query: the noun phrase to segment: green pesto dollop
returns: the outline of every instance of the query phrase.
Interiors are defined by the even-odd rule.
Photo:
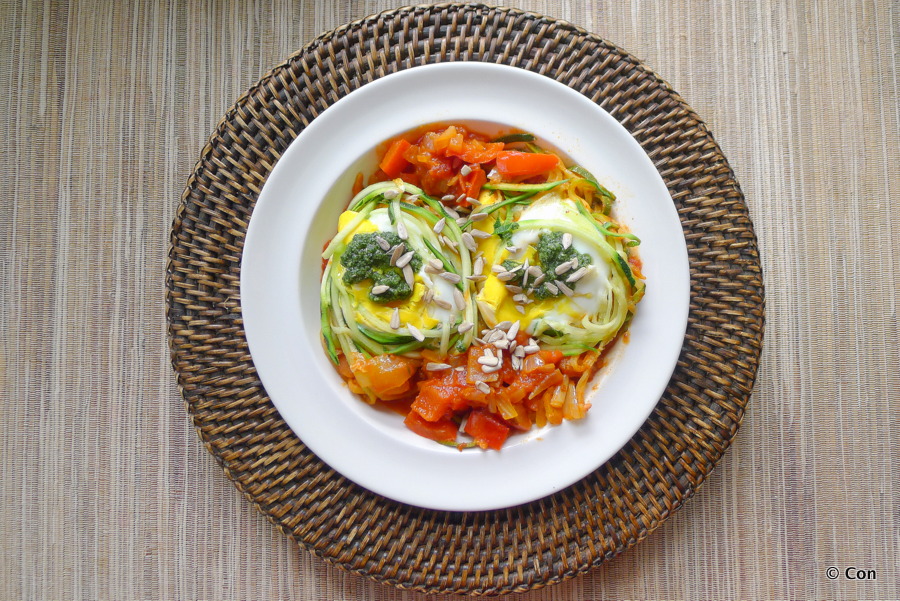
[[[400,268],[390,265],[392,249],[403,242],[398,235],[392,232],[355,234],[339,260],[345,270],[342,280],[347,286],[370,280],[373,288],[377,286],[387,286],[388,290],[376,295],[369,291],[368,297],[372,302],[383,303],[408,299],[412,294],[412,289],[407,283]],[[415,251],[409,264],[414,272],[418,272],[422,265],[422,258]],[[386,241],[390,247],[386,252],[377,241],[376,236]]]
[[[574,247],[564,248],[562,242],[563,234],[559,232],[546,232],[541,234],[535,247],[537,252],[537,264],[546,275],[544,282],[535,287],[530,287],[529,291],[536,300],[542,300],[557,297],[563,294],[556,286],[553,290],[547,285],[552,283],[554,279],[564,279],[573,269],[566,270],[563,274],[555,274],[556,268],[562,264],[577,259],[579,267],[590,265],[592,261],[590,255],[578,252]],[[508,283],[521,287],[525,271],[520,269]],[[518,267],[520,263],[510,260],[506,260],[501,264],[508,272]]]

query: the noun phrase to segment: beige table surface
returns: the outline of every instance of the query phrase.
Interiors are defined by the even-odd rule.
[[[0,303],[0,599],[422,599],[331,567],[290,543],[243,499],[204,450],[186,416],[169,362],[163,286],[170,226],[183,186],[215,122],[248,86],[320,32],[400,3],[309,0],[242,2],[2,2],[0,14]],[[741,182],[758,232],[767,289],[766,340],[755,392],[735,443],[699,493],[646,541],[588,575],[521,596],[528,599],[713,598],[900,598],[900,374],[898,312],[900,158],[900,3],[888,1],[619,1],[522,1],[516,6],[570,21],[629,50],[668,81],[708,123]],[[846,568],[875,570],[874,580],[849,580]],[[840,569],[836,581],[825,576],[831,566]]]

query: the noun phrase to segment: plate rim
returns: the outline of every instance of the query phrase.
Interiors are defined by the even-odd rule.
[[[687,325],[690,286],[689,263],[681,223],[661,175],[631,133],[602,108],[557,81],[529,71],[503,65],[458,62],[418,66],[382,77],[339,99],[305,128],[283,153],[262,188],[249,223],[242,256],[240,283],[245,332],[252,360],[270,398],[292,430],[323,461],[349,479],[378,494],[414,506],[443,511],[491,511],[524,504],[555,493],[593,472],[625,446],[652,413],[675,369]],[[539,445],[531,449],[506,448],[495,457],[473,457],[471,453],[455,455],[450,449],[407,445],[370,431],[361,424],[350,422],[364,410],[330,404],[331,411],[319,411],[319,404],[294,391],[301,382],[293,375],[306,366],[288,349],[275,350],[278,336],[286,330],[303,335],[307,319],[294,319],[293,311],[308,303],[302,295],[275,304],[273,297],[294,294],[295,286],[280,288],[278,278],[271,277],[273,236],[289,221],[304,236],[315,227],[307,218],[309,211],[318,214],[329,200],[324,184],[315,189],[322,201],[309,203],[308,213],[302,214],[286,199],[288,180],[301,180],[300,174],[329,168],[320,160],[313,169],[301,163],[319,160],[305,151],[311,144],[319,151],[334,133],[327,133],[367,100],[369,108],[383,96],[393,98],[398,89],[444,84],[437,92],[446,92],[448,85],[435,80],[471,83],[490,76],[519,92],[532,86],[544,86],[541,93],[568,100],[567,110],[583,109],[598,133],[620,136],[597,151],[580,150],[596,161],[608,163],[614,151],[637,153],[626,166],[639,170],[626,179],[648,178],[654,181],[637,183],[651,189],[651,200],[633,199],[637,206],[649,202],[666,236],[677,238],[676,258],[669,256],[665,278],[677,272],[676,288],[665,291],[676,299],[662,306],[656,282],[651,282],[634,322],[657,319],[659,311],[673,311],[674,331],[665,322],[663,342],[648,349],[646,335],[629,344],[653,353],[660,346],[667,351],[664,363],[652,372],[653,393],[647,393],[648,381],[637,382],[639,410],[624,406],[591,410],[583,423],[559,426],[526,444]],[[580,438],[586,452],[576,457],[574,465],[550,465],[545,455],[547,446],[561,460],[564,445]],[[323,429],[342,425],[350,430],[349,440],[361,441],[367,450],[364,457],[348,453],[336,437],[327,436]],[[550,475],[540,486],[529,480],[513,456],[520,462],[544,466]],[[461,485],[464,481],[461,464],[476,471],[468,472],[479,492],[461,486],[447,487],[428,468]],[[283,279],[303,268],[291,258],[280,271]],[[401,132],[423,125],[416,117],[404,116]],[[623,365],[614,365],[603,376],[619,382]],[[353,397],[350,403],[362,403],[355,395],[332,386],[326,393]],[[386,119],[393,128],[399,127],[379,105],[375,120]],[[433,465],[405,463],[409,451]],[[411,111],[420,97],[402,99],[401,108]],[[310,350],[322,371],[332,366],[322,364],[318,345]],[[567,134],[575,127],[559,117],[552,127],[568,127]],[[299,239],[291,241],[308,249],[321,244]],[[345,173],[352,163],[325,175],[330,182],[338,171]],[[612,417],[619,429],[596,421]],[[426,119],[425,123],[453,121],[453,117]],[[508,484],[487,490],[498,479]],[[450,114],[468,113],[454,105]],[[559,134],[558,144],[569,143],[564,134]],[[621,350],[632,359],[637,351]],[[375,135],[375,146],[387,140]],[[303,415],[297,408],[297,403],[306,408]],[[536,108],[524,110],[534,116]],[[653,242],[668,244],[669,238]]]

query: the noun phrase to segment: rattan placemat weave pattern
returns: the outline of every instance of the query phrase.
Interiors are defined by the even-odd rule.
[[[527,590],[564,580],[601,563],[642,540],[696,491],[734,438],[750,396],[762,346],[764,295],[755,235],[741,191],[724,156],[701,120],[660,78],[622,50],[570,24],[514,10],[469,4],[406,8],[363,19],[321,36],[262,78],[226,114],[208,142],[187,185],[173,225],[167,282],[169,330],[172,360],[187,408],[202,440],[241,492],[281,530],[309,551],[341,567],[396,586],[430,592],[493,594]],[[458,60],[495,62],[532,70],[567,84],[607,110],[627,128],[651,157],[666,183],[681,217],[691,264],[691,307],[687,334],[676,371],[652,416],[622,451],[586,479],[545,499],[505,510],[470,513],[439,512],[410,507],[379,497],[343,478],[313,455],[281,420],[256,375],[243,333],[239,293],[239,268],[244,235],[263,182],[285,148],[320,113],[344,95],[381,76],[418,65]]]

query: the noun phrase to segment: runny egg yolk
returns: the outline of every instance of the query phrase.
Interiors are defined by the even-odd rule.
[[[505,321],[520,321],[523,330],[528,328],[533,321],[540,319],[565,323],[576,321],[580,322],[584,315],[584,310],[577,306],[564,296],[535,301],[524,306],[524,313],[519,312],[516,308],[516,304],[512,299],[512,294],[505,288],[505,284],[492,272],[486,274],[487,278],[482,289],[479,293],[477,299],[491,308],[496,319],[495,323]]]
[[[410,324],[420,329],[431,329],[437,326],[440,322],[429,315],[423,299],[425,288],[421,273],[416,273],[412,296],[405,300],[401,300],[388,303],[377,303],[370,300],[368,296],[372,286],[372,281],[365,281],[349,286],[348,290],[352,294],[357,322],[374,329],[378,328],[377,324],[370,323],[370,319],[365,312],[359,311],[360,306],[366,308],[369,313],[389,323],[395,308],[399,308],[400,320],[402,324]],[[384,229],[369,219],[364,219],[347,236],[347,241],[357,234],[378,232]],[[340,216],[338,222],[338,229],[342,230],[359,214],[354,211],[345,211]],[[334,263],[335,277],[342,278],[344,270],[339,261]]]

